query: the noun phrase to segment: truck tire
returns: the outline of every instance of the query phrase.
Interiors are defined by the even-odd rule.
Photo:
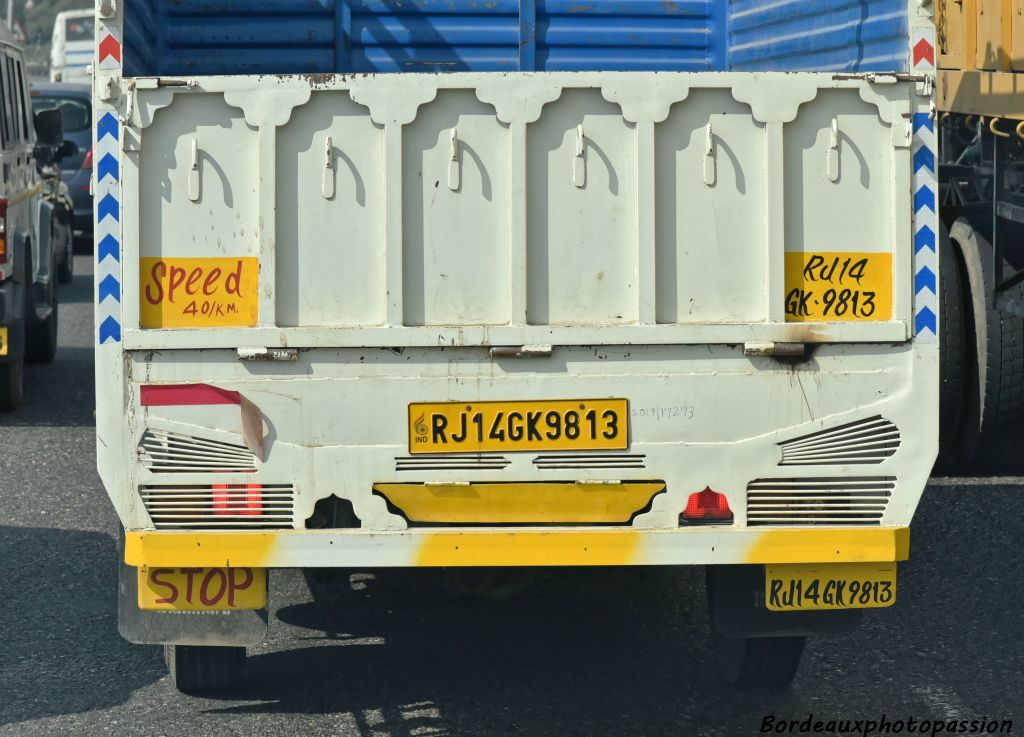
[[[963,282],[961,267],[945,226],[940,226],[939,259],[940,276],[939,299],[940,320],[939,327],[940,362],[940,430],[939,453],[935,471],[941,473],[954,473],[963,468],[965,460],[959,451],[964,428],[962,421],[965,412],[967,375],[966,367],[968,351]]]
[[[968,375],[965,411],[962,424],[977,430],[971,469],[973,473],[986,474],[1019,470],[1024,467],[1020,446],[1024,439],[1024,318],[992,308],[995,288],[991,244],[962,217],[950,229],[950,238],[958,243],[964,255],[970,287],[969,305],[975,336],[975,358],[973,376]]]
[[[73,229],[68,225],[67,235],[66,239],[65,256],[59,265],[57,273],[59,284],[64,285],[71,283],[74,277],[74,253],[73,244],[74,238]]]
[[[164,645],[165,660],[175,687],[184,694],[201,695],[229,690],[240,683],[244,671],[245,647],[221,646]]]
[[[26,361],[33,363],[50,363],[57,353],[58,333],[58,306],[56,256],[51,252],[48,284],[42,289],[29,289],[25,292],[30,295],[30,301],[26,308],[27,321],[26,330]],[[42,304],[37,306],[36,301],[40,296]],[[29,274],[33,274],[29,260]],[[35,294],[36,300],[31,296]]]
[[[788,685],[796,675],[806,643],[806,637],[758,637],[730,638],[723,635],[712,625],[712,640],[715,658],[720,672],[728,683],[738,686],[769,686],[780,687]]]

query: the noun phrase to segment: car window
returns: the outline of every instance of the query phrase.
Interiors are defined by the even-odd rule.
[[[83,17],[81,18],[70,18],[66,20],[65,27],[65,38],[67,42],[88,41],[93,40],[94,34],[94,18],[90,17]]]
[[[9,57],[5,54],[0,54],[0,87],[3,97],[2,122],[4,146],[9,147],[18,141],[18,134],[12,104],[11,88],[8,79],[8,71],[12,63]]]
[[[32,125],[30,119],[29,107],[26,103],[25,92],[26,89],[22,61],[19,59],[15,61],[17,94],[21,113],[21,120],[23,128],[23,138],[28,141],[31,137]]]
[[[5,77],[6,89],[9,95],[11,120],[12,140],[19,142],[25,142],[25,133],[22,126],[19,108],[19,101],[15,73],[16,60],[12,57],[8,55]]]
[[[33,96],[32,101],[33,112],[38,113],[45,110],[60,109],[62,115],[64,133],[79,132],[89,130],[91,123],[91,108],[88,100],[76,97],[66,97],[55,94],[45,94],[41,96]]]

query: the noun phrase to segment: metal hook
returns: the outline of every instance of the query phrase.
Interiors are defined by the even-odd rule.
[[[332,136],[328,135],[325,140],[325,154],[324,169],[322,177],[322,194],[325,199],[332,199],[335,195],[336,182],[335,171],[335,162],[333,142]]]
[[[461,168],[459,164],[458,154],[459,142],[457,128],[452,128],[450,136],[450,147],[448,177],[448,188],[452,191],[458,191],[461,186]]]
[[[187,183],[188,197],[190,201],[195,202],[199,200],[200,194],[200,176],[199,165],[200,155],[197,138],[193,137],[191,140],[191,160]]]
[[[992,134],[998,137],[1003,138],[1009,138],[1012,136],[1009,134],[998,130],[996,126],[997,123],[1000,119],[994,116],[989,123],[989,129]]]
[[[834,183],[839,180],[840,170],[840,135],[838,119],[834,117],[831,124],[830,141],[827,151],[827,159],[826,163],[828,179]]]
[[[1024,139],[1024,119],[1017,124],[1015,131],[1019,138]]]
[[[716,151],[713,127],[710,122],[706,125],[705,136],[705,153],[703,161],[703,175],[704,183],[710,187],[715,185],[717,177],[716,164]]]
[[[581,123],[577,128],[576,152],[573,162],[573,183],[578,188],[583,188],[586,183],[585,144],[585,136],[583,126]]]

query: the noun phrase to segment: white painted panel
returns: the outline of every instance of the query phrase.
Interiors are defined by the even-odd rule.
[[[631,323],[637,321],[636,170],[635,127],[624,120],[618,106],[604,101],[599,92],[588,90],[565,90],[559,100],[545,107],[541,119],[527,128],[528,164],[528,321],[533,324],[584,325]],[[580,124],[583,128],[583,158],[585,173],[581,186],[573,179]]]
[[[295,110],[289,122],[277,133],[277,320],[281,326],[314,325],[380,325],[385,320],[382,129],[371,121],[366,109],[351,101],[346,92],[321,92],[311,96],[310,103]],[[327,138],[331,139],[330,159],[327,150]]]
[[[403,145],[403,234],[403,287],[404,322],[408,325],[479,325],[509,323],[508,128],[496,119],[493,108],[478,101],[472,91],[443,91],[435,101],[421,108],[415,121],[405,127]]]
[[[862,101],[859,96],[840,91],[824,90],[812,101],[801,106],[796,120],[785,126],[785,217],[787,251],[841,251],[866,252],[893,250],[892,198],[898,196],[910,198],[909,192],[893,193],[892,135],[889,126],[882,123],[876,107]],[[827,166],[833,119],[838,127],[838,181],[830,182]]]
[[[657,204],[656,208],[657,256],[657,322],[664,323],[759,321],[766,319],[764,294],[767,252],[764,213],[764,126],[753,119],[748,106],[735,102],[727,90],[696,91],[685,102],[674,105],[668,118],[656,128]]]
[[[191,257],[252,256],[257,254],[257,226],[256,186],[257,182],[256,131],[246,123],[239,109],[226,105],[221,94],[179,95],[173,105],[161,110],[145,133],[140,165],[140,205],[139,254],[144,257]],[[189,178],[192,167],[193,140],[197,150],[198,183],[197,200],[189,199]]]

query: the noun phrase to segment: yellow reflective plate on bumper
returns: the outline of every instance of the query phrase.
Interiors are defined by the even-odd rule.
[[[875,608],[889,607],[895,603],[896,589],[896,563],[852,563],[848,564],[823,564],[767,565],[765,569],[765,594],[767,609],[774,611],[823,610]]]
[[[8,355],[8,327],[0,327],[0,356],[4,356]]]
[[[557,450],[620,450],[628,448],[628,401],[624,399],[581,399],[538,401],[450,403],[411,403],[408,408],[409,453],[414,454],[501,451],[507,452]]]
[[[267,605],[267,580],[265,568],[165,568],[138,569],[138,606],[144,610],[189,611],[224,611],[261,609]]]

